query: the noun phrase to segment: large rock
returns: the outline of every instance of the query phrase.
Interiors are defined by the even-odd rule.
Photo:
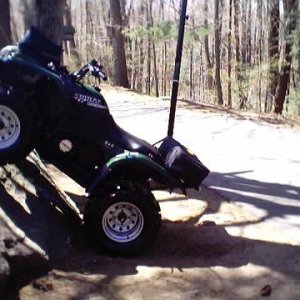
[[[3,288],[8,278],[9,274],[15,275],[29,274],[35,272],[39,272],[43,269],[46,268],[68,256],[72,247],[72,238],[79,228],[81,221],[76,209],[72,204],[67,195],[56,186],[47,173],[44,166],[37,156],[31,154],[31,159],[17,165],[7,165],[0,168],[0,282],[0,286]]]

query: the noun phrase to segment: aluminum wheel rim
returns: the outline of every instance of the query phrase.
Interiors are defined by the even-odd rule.
[[[106,235],[112,240],[119,243],[126,243],[135,240],[139,236],[142,231],[144,224],[144,219],[142,214],[138,207],[131,203],[127,202],[119,202],[112,205],[107,208],[103,215],[102,222],[103,229]]]
[[[0,105],[0,150],[8,148],[12,146],[18,139],[20,135],[21,124],[19,119],[15,112],[8,107],[3,105]]]

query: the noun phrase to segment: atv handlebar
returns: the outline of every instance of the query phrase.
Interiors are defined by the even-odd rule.
[[[103,81],[107,81],[107,77],[103,69],[103,66],[98,64],[99,63],[95,60],[93,60],[89,63],[90,71],[91,73],[94,77],[102,79]]]
[[[93,60],[87,64],[80,69],[80,70],[76,72],[71,74],[71,77],[79,81],[89,73],[95,77],[96,78],[102,79],[103,81],[107,81],[107,77],[103,69],[103,66],[98,64],[99,63],[95,60]]]

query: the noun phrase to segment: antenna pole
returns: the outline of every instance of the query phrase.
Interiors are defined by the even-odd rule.
[[[184,35],[185,22],[187,19],[186,13],[187,7],[187,0],[182,0],[181,3],[180,15],[180,19],[178,33],[177,47],[176,50],[175,65],[173,79],[172,83],[172,87],[171,102],[169,115],[168,134],[169,138],[173,136],[175,118],[176,110],[177,99],[179,83],[180,71],[183,45]]]

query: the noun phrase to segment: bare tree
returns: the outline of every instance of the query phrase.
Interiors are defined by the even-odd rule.
[[[147,64],[146,62],[147,67],[146,86],[146,91],[149,96],[151,92],[151,53],[152,55],[151,46],[150,27],[150,12],[152,9],[152,0],[146,0],[146,20],[147,26],[146,24],[147,32]]]
[[[76,47],[75,41],[74,38],[66,42],[68,50],[68,54],[74,62],[74,63],[77,68],[80,64],[80,59],[79,55],[78,50]],[[72,2],[70,0],[68,4],[66,1],[65,5],[64,16],[64,23],[67,27],[71,27],[73,26],[72,24],[71,5]]]
[[[209,45],[209,37],[208,32],[207,32],[204,38],[204,46],[206,62],[206,74],[207,87],[210,89],[212,89],[213,85],[212,68],[212,64],[210,56]],[[208,4],[207,0],[205,0],[204,5],[204,27],[207,31],[209,30],[208,25],[208,21],[207,17],[208,11]]]
[[[158,74],[157,59],[156,48],[154,39],[154,35],[152,38],[152,45],[153,63],[153,68],[155,84],[155,93],[156,97],[159,97],[159,85]],[[153,15],[153,0],[150,0],[149,3],[148,8],[149,6],[149,16],[148,14],[150,24],[152,28],[154,26]]]
[[[235,69],[239,93],[239,102],[240,100],[239,107],[242,110],[245,106],[247,99],[242,86],[244,79],[243,72],[242,67],[243,69],[243,65],[241,61],[240,50],[240,38],[239,33],[240,35],[239,26],[240,8],[240,4],[239,0],[234,0],[234,12],[235,10],[234,19],[235,32],[236,60],[236,71]]]
[[[270,10],[269,38],[268,40],[269,62],[269,78],[267,95],[265,103],[265,112],[270,112],[272,108],[272,104],[275,96],[278,78],[279,72],[278,73],[279,50],[279,29],[280,19],[279,4],[279,0],[269,0]]]
[[[282,114],[285,99],[288,88],[290,78],[290,74],[292,59],[292,54],[291,52],[293,44],[293,33],[296,27],[296,21],[298,13],[298,0],[284,0],[283,3],[285,19],[286,24],[285,25],[285,43],[283,53],[283,59],[280,72],[277,88],[276,88],[274,112],[277,114]]]
[[[124,39],[122,31],[122,21],[120,5],[120,0],[109,0],[110,6],[113,31],[113,37],[112,35],[113,43],[113,47],[114,69],[114,80],[116,85],[122,86],[128,88],[129,84],[127,72],[127,68],[125,52]]]
[[[34,1],[37,15],[37,26],[45,35],[56,43],[61,44],[63,35],[63,16],[65,4],[63,0],[40,0],[35,2]]]
[[[227,67],[228,80],[227,85],[227,104],[230,109],[232,106],[231,84],[231,61],[232,57],[231,48],[231,40],[232,32],[231,34],[232,28],[232,0],[229,0],[229,9],[228,28],[228,36],[227,40],[228,44],[227,47],[227,58],[228,62]]]
[[[215,81],[217,93],[217,101],[219,105],[223,105],[223,100],[222,89],[220,73],[220,53],[221,33],[221,25],[219,17],[219,0],[215,0],[215,15],[214,19],[215,33]]]

